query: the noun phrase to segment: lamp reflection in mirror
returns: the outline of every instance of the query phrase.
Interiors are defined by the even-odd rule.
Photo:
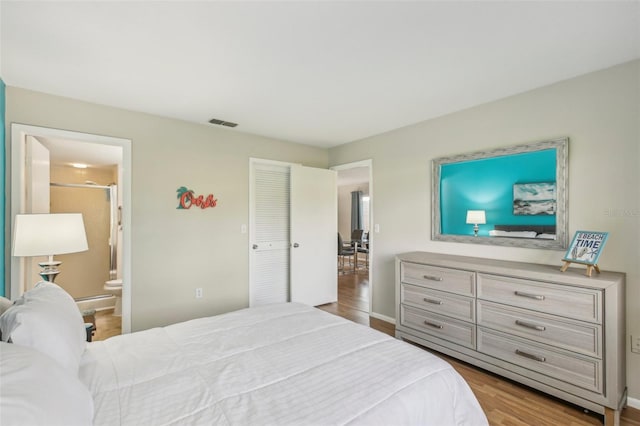
[[[474,236],[476,237],[478,236],[479,224],[486,224],[486,216],[484,210],[467,210],[466,223],[469,224],[473,224],[474,226],[473,231],[474,229]]]
[[[62,262],[52,260],[55,255],[87,251],[88,247],[82,213],[65,213],[63,214],[19,214],[15,216],[13,243],[13,256],[22,257],[48,256],[48,261],[38,263],[43,268],[39,275],[46,281],[54,282],[55,278],[60,272],[58,267]]]

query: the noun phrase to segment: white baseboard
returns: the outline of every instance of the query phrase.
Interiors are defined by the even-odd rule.
[[[109,309],[113,309],[115,306],[115,296],[111,296],[107,297],[77,301],[76,303],[78,307],[81,311],[92,309],[99,311]]]
[[[396,324],[396,320],[393,318],[380,314],[376,313],[372,311],[369,315],[375,318],[395,325]]]
[[[632,408],[639,409],[640,409],[640,399],[637,399],[629,397],[627,399],[627,406]]]

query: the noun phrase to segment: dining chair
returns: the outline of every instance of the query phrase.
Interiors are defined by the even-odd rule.
[[[365,254],[365,259],[366,261],[365,266],[368,271],[369,266],[368,261],[369,263],[369,247],[368,232],[365,232],[362,234],[362,238],[360,243],[357,249],[357,252]]]
[[[353,246],[356,241],[359,245],[362,243],[363,235],[363,230],[361,229],[354,229],[356,230],[352,230],[351,237],[351,245]]]
[[[345,258],[348,257],[355,258],[356,253],[354,249],[349,246],[345,246],[341,235],[338,231],[338,242],[337,251],[342,263],[342,268],[338,269],[345,273],[344,266],[345,262]],[[355,261],[354,263],[354,273],[355,271]]]

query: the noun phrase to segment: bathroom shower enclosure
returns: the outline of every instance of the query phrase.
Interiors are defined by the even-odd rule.
[[[108,297],[103,287],[106,281],[118,278],[118,243],[120,239],[120,210],[118,200],[118,188],[116,184],[100,185],[88,180],[84,183],[71,183],[51,182],[50,187],[51,213],[81,212],[83,216],[89,249],[85,252],[55,256],[63,262],[63,268],[74,272],[68,274],[62,273],[56,282],[62,287],[77,301]]]

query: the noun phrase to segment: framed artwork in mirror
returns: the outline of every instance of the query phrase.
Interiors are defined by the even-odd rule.
[[[556,211],[556,195],[555,182],[542,182],[540,183],[517,183],[513,185],[513,215],[555,215]]]

